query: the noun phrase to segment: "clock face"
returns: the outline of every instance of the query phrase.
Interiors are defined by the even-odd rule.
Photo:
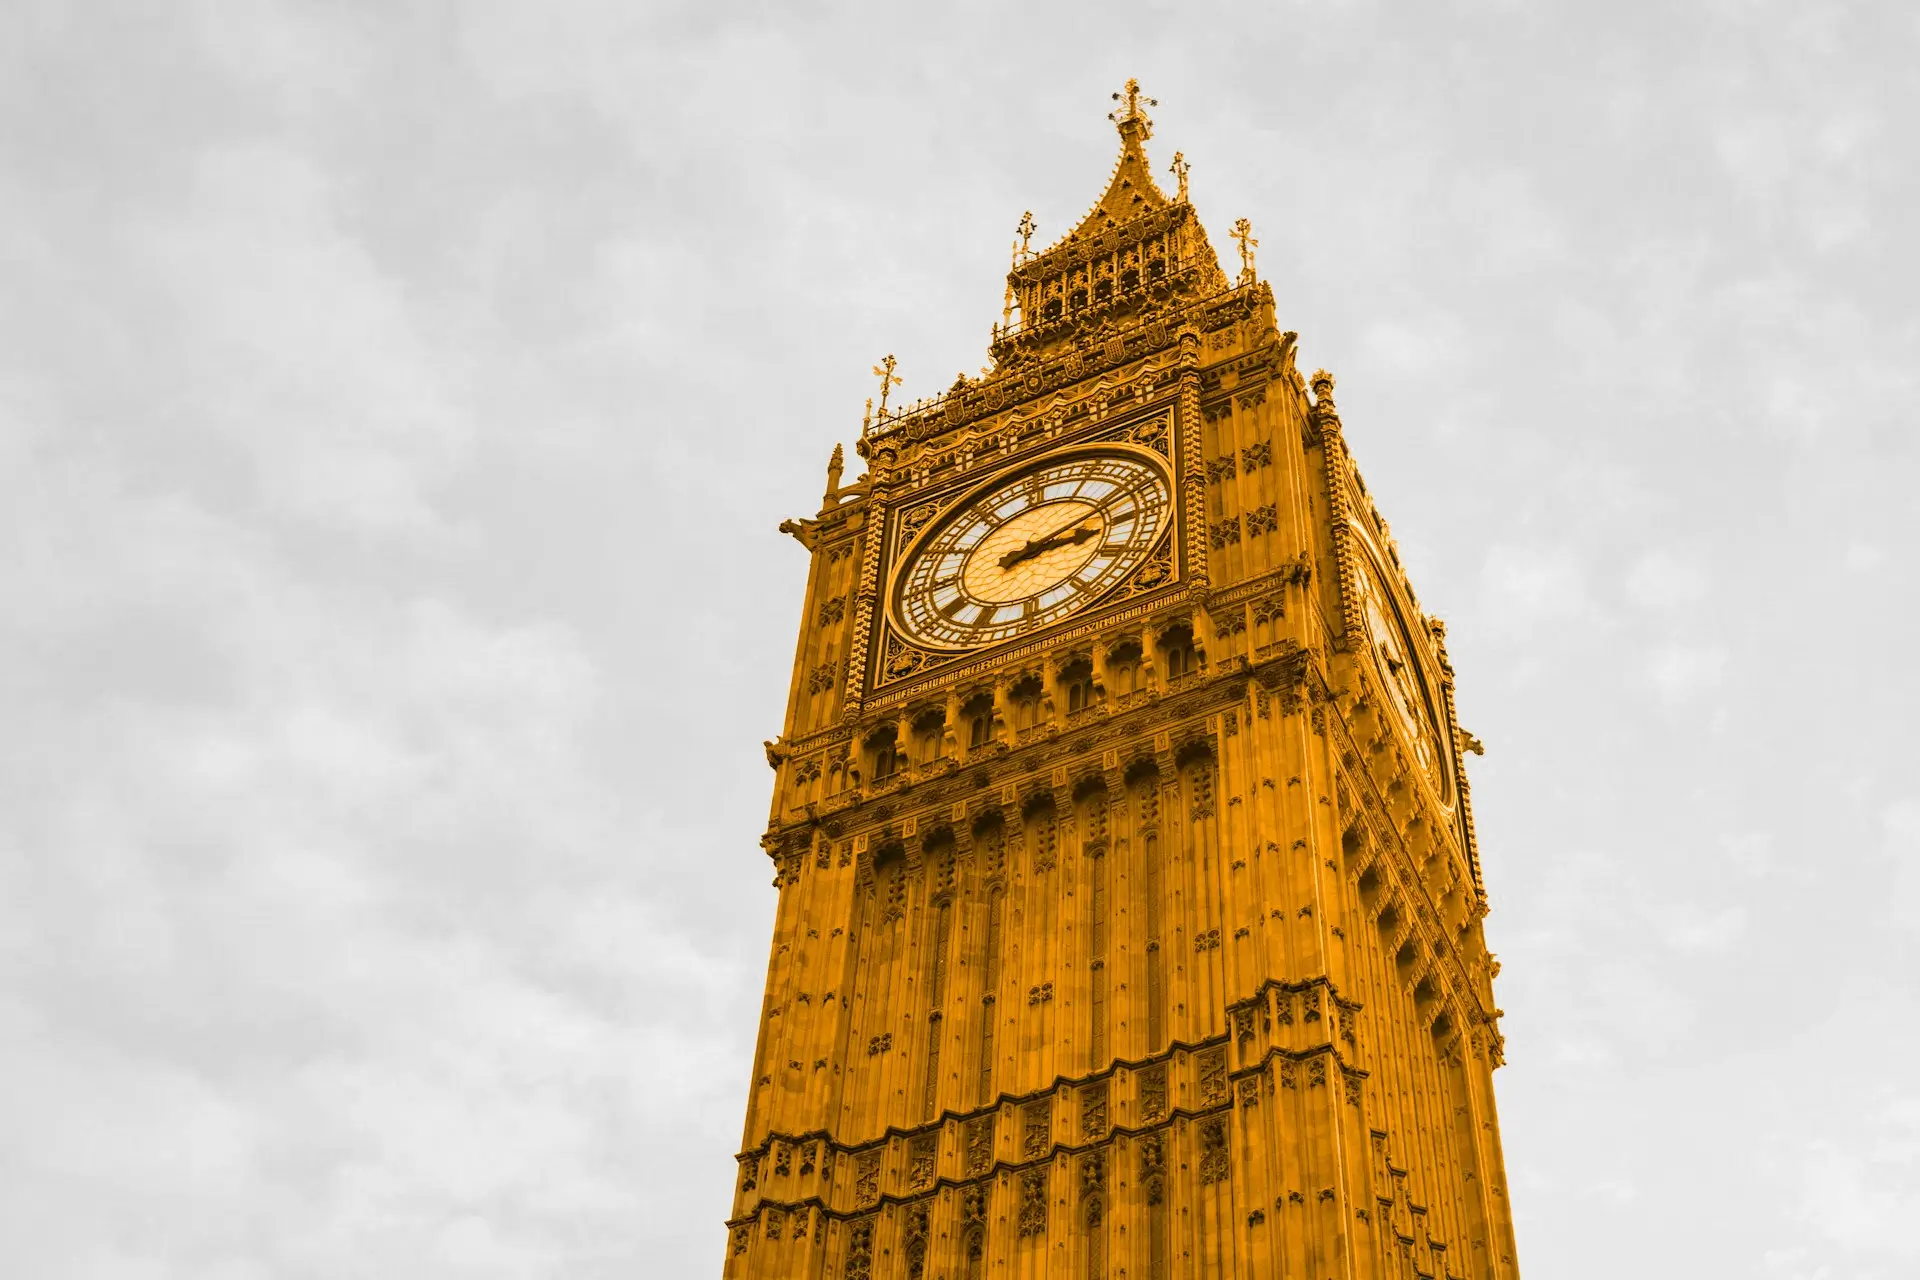
[[[1424,686],[1416,670],[1395,610],[1363,556],[1355,576],[1372,656],[1386,697],[1422,769],[1445,800],[1444,771],[1437,737],[1428,714]]]
[[[947,648],[986,645],[1055,622],[1096,601],[1146,559],[1168,524],[1170,487],[1163,469],[1147,455],[1111,450],[1056,459],[996,483],[963,502],[956,512],[930,530],[911,551],[897,580],[895,607],[904,631],[918,643]]]

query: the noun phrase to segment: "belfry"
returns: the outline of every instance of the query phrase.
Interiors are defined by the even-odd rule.
[[[1509,1277],[1518,1275],[1491,1077],[1503,1058],[1467,783],[1443,624],[1423,612],[1347,446],[1328,373],[1302,377],[1240,221],[1237,277],[1225,274],[1188,200],[1188,165],[1176,155],[1172,198],[1149,171],[1147,100],[1131,81],[1114,112],[1121,154],[1105,193],[1070,233],[1037,251],[1024,218],[987,370],[926,401],[890,409],[891,355],[858,443],[868,473],[845,486],[837,448],[819,514],[783,524],[812,558],[784,732],[767,750],[777,777],[768,832],[778,903],[724,1275],[845,1280]]]

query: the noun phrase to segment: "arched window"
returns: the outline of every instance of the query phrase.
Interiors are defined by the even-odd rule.
[[[1013,706],[1016,731],[1034,728],[1038,721],[1040,699],[1043,688],[1040,678],[1036,675],[1028,675],[1015,682],[1008,691]]]
[[[1165,678],[1170,683],[1190,674],[1197,670],[1197,658],[1190,629],[1182,624],[1168,630],[1159,641]]]
[[[867,739],[867,747],[871,762],[870,777],[876,782],[886,779],[898,771],[902,763],[898,747],[896,728],[889,723],[878,729]]]
[[[969,750],[977,750],[991,742],[993,726],[993,701],[991,693],[974,694],[962,707],[962,715],[968,727],[967,745]]]
[[[1084,711],[1095,703],[1095,691],[1091,663],[1085,659],[1077,659],[1061,670],[1059,678],[1065,697],[1069,716]]]
[[[1128,640],[1116,645],[1107,656],[1107,684],[1113,694],[1122,696],[1134,692],[1139,686],[1139,673],[1142,650],[1138,641]]]
[[[942,758],[945,750],[945,710],[937,707],[923,712],[915,718],[912,724],[912,754],[914,762],[924,764]]]

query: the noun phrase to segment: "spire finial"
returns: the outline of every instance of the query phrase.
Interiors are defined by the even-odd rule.
[[[1341,426],[1338,410],[1333,397],[1335,380],[1332,374],[1323,369],[1318,369],[1308,381],[1315,398],[1311,410],[1311,416],[1316,427],[1322,431],[1339,431]]]
[[[1242,264],[1239,283],[1244,284],[1251,283],[1255,280],[1254,257],[1253,249],[1258,246],[1259,241],[1252,237],[1250,221],[1243,217],[1234,223],[1231,233],[1232,238],[1239,242],[1239,248]]]
[[[887,402],[891,387],[902,383],[902,379],[895,374],[896,362],[895,356],[889,352],[881,363],[872,369],[872,373],[880,378],[880,392],[879,417],[884,420],[888,415]]]
[[[1014,265],[1017,266],[1031,256],[1029,246],[1031,238],[1037,227],[1030,210],[1025,212],[1016,228],[1019,239],[1014,255]]]
[[[835,443],[827,468],[827,485],[823,501],[825,508],[837,504],[844,468],[844,452],[841,444]]]
[[[1169,169],[1175,175],[1177,182],[1177,200],[1183,203],[1188,201],[1189,195],[1188,177],[1191,167],[1184,159],[1183,153],[1176,151]]]
[[[1138,80],[1130,77],[1126,82],[1122,93],[1113,93],[1112,100],[1124,103],[1122,109],[1109,113],[1109,119],[1118,126],[1124,138],[1130,125],[1137,125],[1142,138],[1151,137],[1151,120],[1140,107],[1143,102],[1146,106],[1159,106],[1157,100],[1140,95]]]

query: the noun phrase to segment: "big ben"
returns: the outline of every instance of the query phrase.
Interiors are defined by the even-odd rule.
[[[785,725],[767,752],[777,778],[766,837],[779,898],[723,1274],[841,1280],[1507,1277],[1518,1275],[1491,1077],[1502,1056],[1476,844],[1443,624],[1423,611],[1347,445],[1328,373],[1300,374],[1243,220],[1230,277],[1193,212],[1179,155],[1164,190],[1147,162],[1148,102],[1130,82],[1114,113],[1121,153],[1104,195],[1064,238],[1035,248],[1025,219],[987,369],[927,401],[890,409],[891,357],[859,442],[867,474],[848,484],[836,449],[819,514],[784,525],[812,557]]]

